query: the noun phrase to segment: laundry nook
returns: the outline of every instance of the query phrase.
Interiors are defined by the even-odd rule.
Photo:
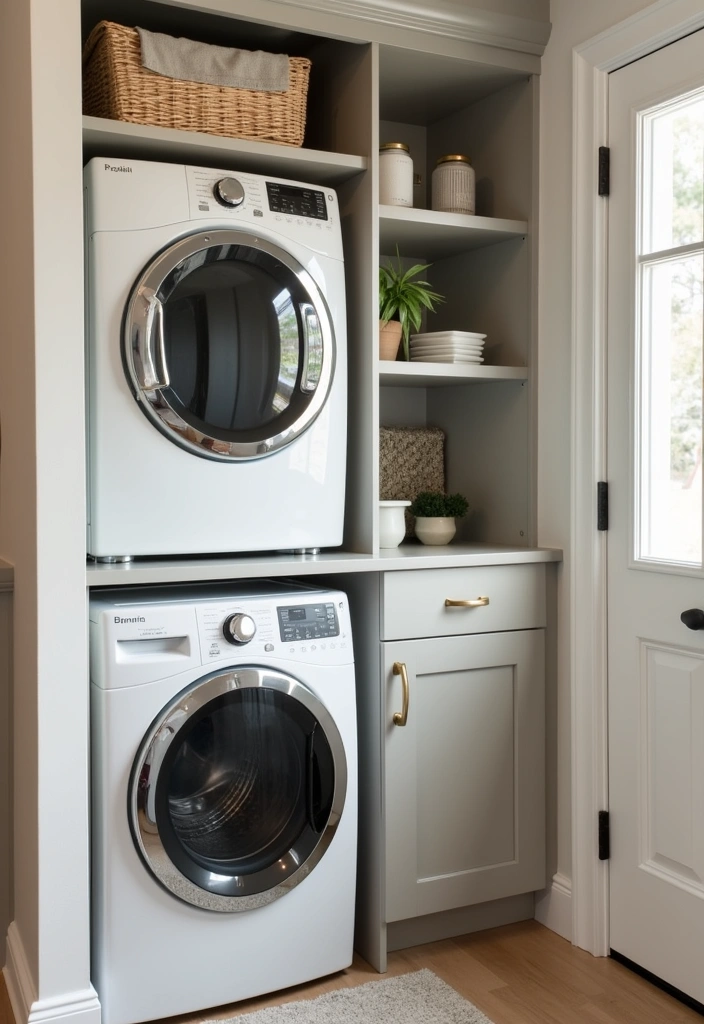
[[[0,1024],[304,1024],[339,1021],[363,1024],[631,1024],[694,1024],[704,1010],[704,914],[701,669],[704,652],[704,398],[704,10],[692,0],[348,0],[18,0],[0,7],[0,182],[4,187],[0,370]]]

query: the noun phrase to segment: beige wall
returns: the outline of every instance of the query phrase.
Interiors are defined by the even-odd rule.
[[[551,0],[552,32],[542,62],[541,88],[540,287],[540,355],[538,469],[538,543],[564,548],[565,558],[558,580],[558,673],[556,718],[558,734],[557,750],[549,760],[558,776],[551,783],[556,796],[556,823],[557,847],[548,870],[571,877],[569,640],[570,530],[571,361],[570,356],[571,339],[572,91],[572,49],[650,5],[638,0]]]
[[[2,461],[0,465],[0,554],[15,567],[13,608],[14,846],[13,922],[8,937],[20,1012],[46,1012],[68,990],[73,1007],[98,1008],[89,981],[87,798],[88,783],[87,660],[85,565],[83,408],[83,342],[80,29],[80,0],[14,0],[0,4],[0,186],[3,196],[3,266],[0,275],[0,411],[2,415]]]
[[[37,766],[36,762],[37,650],[29,625],[36,620],[37,602],[35,428],[34,287],[32,137],[30,39],[30,8],[24,3],[0,3],[0,134],[3,141],[0,165],[0,187],[9,200],[3,203],[3,267],[0,276],[0,307],[4,311],[0,328],[0,410],[2,433],[2,459],[0,463],[0,555],[15,565],[15,622],[25,623],[24,642],[14,645],[16,691],[15,712],[28,727],[23,736],[24,757],[23,770],[27,773],[26,788],[31,799],[16,823],[15,840],[22,848],[22,858],[16,858],[16,879],[21,893],[13,905],[26,921],[27,949],[35,951],[38,943],[36,882],[37,870],[36,813]],[[5,960],[4,931],[0,948],[0,964]]]
[[[6,933],[12,917],[13,903],[11,888],[12,876],[11,833],[10,826],[12,802],[11,785],[12,778],[11,761],[12,755],[10,721],[12,706],[10,690],[12,648],[11,623],[12,593],[0,582],[0,942]],[[0,965],[4,955],[0,950]]]

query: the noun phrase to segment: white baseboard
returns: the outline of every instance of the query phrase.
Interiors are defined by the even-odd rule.
[[[572,903],[571,880],[562,874],[556,873],[553,877],[551,885],[540,893],[536,893],[535,912],[535,919],[567,940],[572,942]]]
[[[100,1003],[96,992],[90,984],[85,990],[74,991],[44,999],[37,999],[35,984],[20,933],[14,921],[9,926],[7,937],[7,956],[6,965],[3,972],[16,1024],[42,1024],[49,1021],[58,1024],[100,1024],[101,1018]]]

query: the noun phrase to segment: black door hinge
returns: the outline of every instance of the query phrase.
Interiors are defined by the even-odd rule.
[[[608,860],[610,857],[610,823],[608,811],[598,811],[598,855],[600,860]]]
[[[601,481],[597,483],[597,529],[600,531],[608,530],[609,508],[609,503],[608,482]]]
[[[610,148],[605,146],[600,146],[598,152],[598,196],[609,196],[610,192]]]

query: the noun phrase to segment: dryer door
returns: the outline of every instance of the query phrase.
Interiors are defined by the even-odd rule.
[[[227,912],[249,910],[271,903],[302,881],[320,860],[334,836],[344,806],[347,783],[346,755],[339,732],[327,709],[309,689],[290,676],[254,665],[209,675],[183,691],[156,720],[143,740],[132,770],[129,794],[129,813],[133,839],[147,867],[166,888],[183,901],[208,910]]]
[[[264,457],[285,447],[310,426],[322,409],[331,385],[335,360],[335,337],[331,315],[322,293],[311,276],[285,249],[240,230],[216,230],[188,236],[167,248],[146,268],[134,287],[126,311],[123,334],[123,355],[126,373],[135,398],[148,418],[173,442],[196,455],[224,462]]]

